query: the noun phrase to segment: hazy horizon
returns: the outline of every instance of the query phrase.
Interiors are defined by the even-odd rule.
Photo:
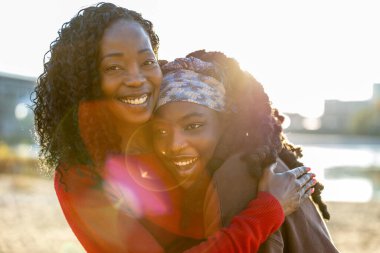
[[[210,0],[178,1],[138,0],[122,1],[109,1],[141,13],[144,17],[152,21],[160,40],[159,58],[169,60],[183,56],[192,51],[200,49],[221,51],[238,60],[243,68],[251,72],[264,87],[276,107],[285,112],[294,112],[311,117],[320,115],[323,110],[323,100],[328,99],[335,99],[343,101],[356,101],[371,99],[373,83],[380,83],[380,15],[380,4],[375,1],[331,1],[323,0],[316,2],[296,0],[282,1],[277,0],[259,1],[222,1]],[[52,41],[56,38],[59,28],[82,8],[97,3],[97,1],[81,0],[56,0],[46,1],[40,0],[30,1],[17,0],[3,4],[5,8],[0,19],[0,28],[5,36],[0,43],[0,72],[3,72],[36,78],[43,70],[42,59]]]

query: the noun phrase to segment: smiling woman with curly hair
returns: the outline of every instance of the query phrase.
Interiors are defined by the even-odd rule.
[[[76,16],[62,26],[57,39],[51,43],[49,52],[44,56],[44,72],[38,77],[38,84],[35,90],[34,108],[36,132],[41,149],[40,155],[49,173],[52,168],[57,168],[58,164],[63,161],[69,165],[92,162],[80,135],[77,116],[80,103],[87,101],[95,101],[104,98],[101,85],[102,77],[99,70],[100,60],[100,43],[105,31],[110,25],[118,20],[125,20],[139,24],[151,43],[151,58],[156,59],[160,40],[153,30],[153,26],[151,22],[143,18],[139,13],[116,6],[112,4],[104,3],[80,11]],[[95,159],[104,160],[105,150],[118,150],[119,138],[113,128],[113,121],[107,120],[107,113],[103,110],[97,111],[92,107],[91,117],[94,122],[85,125],[89,128],[97,128],[87,130],[94,135],[91,139],[93,146],[102,147]]]

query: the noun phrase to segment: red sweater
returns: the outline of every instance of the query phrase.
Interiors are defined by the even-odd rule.
[[[222,229],[205,239],[202,226],[203,216],[192,222],[192,229],[183,230],[180,223],[181,219],[180,204],[183,196],[179,190],[162,191],[143,184],[135,176],[125,172],[125,161],[115,159],[111,165],[112,169],[106,174],[105,179],[112,184],[111,188],[117,187],[122,196],[118,198],[117,194],[106,194],[88,175],[86,167],[82,166],[71,168],[63,174],[55,173],[55,189],[62,209],[68,223],[78,239],[87,252],[131,252],[135,253],[144,252],[162,252],[169,251],[166,246],[172,244],[182,238],[191,238],[198,239],[189,243],[188,239],[182,241],[188,243],[176,248],[186,248],[195,245],[184,252],[190,253],[195,252],[257,252],[260,245],[274,232],[278,229],[284,220],[284,213],[279,203],[270,193],[260,192],[255,200],[251,201],[246,209],[233,219],[230,226]],[[152,171],[145,171],[144,177],[148,177]],[[160,180],[160,185],[166,184],[168,180]],[[123,200],[122,202],[114,200],[116,199]]]

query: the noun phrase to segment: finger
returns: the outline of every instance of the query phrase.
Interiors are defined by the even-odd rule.
[[[315,174],[311,173],[307,173],[305,174],[304,174],[297,179],[298,183],[299,183],[300,187],[302,187],[312,179],[315,177]]]
[[[313,178],[307,182],[304,187],[305,189],[306,190],[307,190],[314,186],[317,182],[318,181],[314,178]]]
[[[301,202],[306,199],[310,197],[311,197],[312,193],[314,192],[314,188],[311,188],[309,189],[302,195],[300,201],[301,199]]]
[[[309,167],[301,166],[302,167],[298,167],[293,169],[288,172],[292,172],[290,173],[294,174],[295,178],[297,178],[306,173],[311,170],[310,169]]]
[[[299,194],[300,192],[301,196],[306,192],[311,189],[313,189],[314,192],[314,189],[312,188],[317,182],[318,181],[314,178],[310,180],[304,185],[304,186],[299,189]]]

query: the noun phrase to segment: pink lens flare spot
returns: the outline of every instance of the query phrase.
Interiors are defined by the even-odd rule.
[[[162,188],[164,183],[150,170],[149,171],[143,161],[126,162],[125,158],[115,157],[107,160],[104,172],[105,183],[108,187],[110,194],[114,198],[113,202],[116,207],[136,217],[142,217],[147,215],[154,216],[169,214],[172,208],[170,200],[166,191],[156,191],[157,187]]]

